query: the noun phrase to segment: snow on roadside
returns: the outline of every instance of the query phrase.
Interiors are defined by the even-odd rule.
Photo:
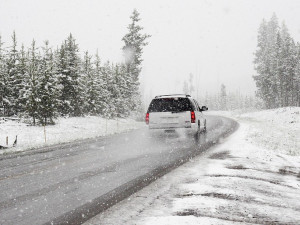
[[[241,114],[238,112],[210,112],[211,115],[224,115],[236,119],[237,121],[247,123],[249,126],[249,130],[247,133],[247,142],[254,143],[262,147],[267,148],[275,152],[291,155],[300,155],[300,107],[287,107],[285,108],[281,108],[261,111]]]
[[[22,151],[28,149],[63,143],[89,138],[104,136],[127,131],[145,126],[143,122],[137,122],[132,119],[127,119],[107,120],[103,118],[92,116],[88,117],[82,117],[60,118],[57,120],[55,125],[51,126],[46,126],[45,131],[43,126],[29,126],[26,124],[21,122],[9,120],[5,121],[0,119],[0,146],[6,146],[6,137],[8,137],[8,146],[11,147],[17,135],[17,146],[12,148],[4,149],[0,150],[0,154],[9,152]]]
[[[236,114],[226,115],[236,118],[240,124],[239,130],[220,144],[166,175],[125,200],[86,222],[86,224],[141,224],[145,225],[160,224],[168,225],[187,224],[300,224],[300,155],[294,145],[298,146],[298,137],[289,132],[289,128],[297,133],[300,129],[299,113],[300,108],[287,108],[285,109],[271,110],[246,114]],[[278,130],[274,133],[271,129]]]

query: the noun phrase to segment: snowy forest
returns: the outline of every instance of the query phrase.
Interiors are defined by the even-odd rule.
[[[122,49],[125,57],[124,63],[114,63],[108,62],[102,63],[99,54],[92,55],[87,51],[81,57],[79,46],[71,33],[56,50],[50,47],[49,41],[45,41],[43,46],[37,47],[34,40],[29,48],[25,48],[23,44],[18,50],[18,43],[16,33],[13,31],[11,46],[5,47],[0,38],[0,116],[8,117],[13,116],[17,116],[25,118],[31,118],[32,124],[54,124],[54,119],[58,116],[69,116],[100,115],[107,118],[122,117],[126,117],[132,112],[138,112],[140,110],[139,76],[141,69],[143,47],[147,45],[146,39],[151,36],[144,34],[140,34],[143,28],[138,25],[139,18],[139,14],[135,9],[131,17],[131,22],[128,27],[128,32],[122,39],[124,45]]]
[[[237,91],[228,92],[225,85],[223,84],[222,84],[218,93],[214,94],[210,94],[206,93],[205,95],[198,98],[199,103],[209,107],[210,110],[221,110],[230,111],[237,110],[248,111],[252,111],[257,109],[261,109],[263,106],[262,102],[257,97],[249,95],[246,95],[237,90]]]
[[[254,62],[257,73],[254,77],[257,88],[257,94],[263,101],[267,109],[290,106],[300,106],[300,42],[295,43],[295,42],[289,33],[288,29],[284,22],[280,27],[277,17],[274,13],[272,17],[269,21],[263,20],[259,28],[257,49],[255,53],[255,58]]]
[[[196,79],[192,73],[189,74],[189,79],[184,81],[182,90],[184,94],[192,94],[196,98],[198,102],[202,105],[208,106],[210,110],[221,110],[225,111],[230,110],[230,111],[235,110],[251,111],[257,109],[261,109],[265,106],[259,97],[251,95],[246,95],[239,90],[233,91],[228,91],[225,84],[221,84],[219,91],[215,93],[210,93],[206,92],[203,96],[199,94],[200,84],[200,79],[196,75]]]

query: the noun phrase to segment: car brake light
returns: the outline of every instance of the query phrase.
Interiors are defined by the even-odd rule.
[[[195,112],[193,111],[191,111],[191,123],[195,123]]]
[[[146,116],[145,120],[147,125],[148,123],[149,125],[149,113],[147,113]]]

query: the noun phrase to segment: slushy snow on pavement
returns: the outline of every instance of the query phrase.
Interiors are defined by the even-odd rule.
[[[239,121],[240,127],[235,133],[218,145],[207,151],[154,182],[150,185],[102,213],[86,222],[86,224],[140,224],[147,225],[161,224],[165,225],[190,224],[300,224],[300,107],[291,107],[244,114],[226,113],[226,115]]]

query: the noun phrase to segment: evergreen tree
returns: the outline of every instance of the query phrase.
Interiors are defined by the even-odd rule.
[[[109,93],[107,87],[107,75],[105,72],[105,68],[101,66],[101,61],[98,52],[97,52],[95,56],[94,66],[95,66],[94,72],[95,76],[95,84],[97,91],[98,95],[97,100],[97,113],[103,115],[105,115],[108,110],[108,103]]]
[[[283,106],[286,106],[293,105],[294,99],[293,93],[295,74],[295,70],[297,62],[296,63],[297,57],[297,53],[295,44],[291,37],[285,24],[283,23],[281,31],[282,41],[283,41],[282,50],[282,57],[281,55],[282,63],[282,69],[283,67],[282,75],[283,79],[282,80],[283,86],[285,91],[284,96],[283,102]]]
[[[103,76],[106,90],[108,95],[106,97],[106,101],[105,99],[106,104],[106,108],[104,110],[103,115],[107,118],[114,118],[116,115],[116,109],[114,98],[115,85],[114,82],[113,66],[108,60],[104,65],[102,72],[103,72]]]
[[[113,96],[114,104],[116,107],[116,116],[118,117],[122,117],[126,116],[129,111],[127,107],[126,101],[127,101],[125,93],[127,93],[126,86],[126,81],[124,76],[124,72],[122,66],[118,64],[116,64],[113,68],[114,83],[113,88],[114,86],[113,92]]]
[[[297,52],[297,57],[295,69],[295,73],[294,90],[295,102],[295,106],[300,106],[300,45],[298,42],[297,44],[296,50]]]
[[[274,13],[272,17],[268,24],[264,19],[259,29],[258,42],[258,48],[255,54],[256,57],[254,63],[255,61],[256,66],[255,68],[259,75],[254,77],[258,88],[258,92],[261,98],[263,98],[266,104],[267,108],[271,108],[275,107],[276,103],[276,98],[278,93],[277,86],[276,71],[277,73],[276,50],[276,44],[278,36],[279,29],[278,20]]]
[[[3,44],[0,35],[0,114],[1,116],[5,116],[6,114],[6,96],[8,92],[7,81],[7,66],[5,57],[5,53],[3,48]]]
[[[139,91],[139,76],[142,68],[141,65],[143,60],[142,57],[143,49],[147,44],[146,39],[150,37],[150,35],[141,33],[144,28],[137,24],[140,20],[138,11],[135,8],[130,18],[131,22],[128,27],[128,32],[122,39],[124,42],[123,50],[125,58],[125,61],[127,72],[130,76],[127,81],[130,92],[130,102],[128,102],[128,107],[129,105],[130,110],[137,111],[139,106],[141,105],[141,99]]]
[[[60,50],[58,62],[59,84],[61,85],[62,91],[60,98],[61,103],[60,106],[60,112],[64,115],[79,116],[83,115],[84,97],[82,95],[84,87],[83,86],[83,82],[82,78],[80,74],[81,69],[80,68],[81,61],[79,55],[79,49],[71,33],[66,41],[62,45]]]
[[[58,103],[59,90],[57,86],[58,82],[56,75],[56,69],[53,55],[52,51],[49,47],[49,42],[45,40],[45,45],[43,48],[43,56],[40,63],[40,71],[38,89],[38,94],[40,101],[38,105],[38,116],[41,124],[45,125],[50,124],[54,124],[53,120],[56,116],[57,109]]]
[[[129,116],[131,110],[130,106],[132,105],[128,104],[131,100],[130,98],[131,94],[131,89],[129,88],[133,86],[131,84],[130,73],[127,72],[127,69],[125,64],[122,64],[118,66],[120,66],[120,70],[119,77],[120,83],[119,85],[121,89],[122,106],[121,114],[125,117]]]
[[[16,114],[17,112],[17,100],[19,96],[18,90],[20,82],[21,82],[18,76],[17,68],[18,60],[17,41],[15,32],[13,32],[12,39],[12,45],[8,53],[7,60],[7,73],[6,84],[5,84],[7,88],[6,89],[4,96],[5,101],[4,102],[4,106],[6,113],[7,116],[11,116]]]
[[[19,75],[21,81],[19,85],[19,94],[18,103],[19,113],[23,113],[26,112],[26,106],[27,100],[26,95],[29,88],[29,80],[28,63],[29,53],[25,51],[25,48],[23,44],[21,47],[21,49],[19,55],[19,63],[17,69],[18,73],[18,77]]]
[[[83,65],[83,75],[85,83],[86,88],[85,97],[86,98],[85,105],[85,112],[90,113],[95,116],[99,111],[98,106],[98,101],[99,95],[98,88],[99,82],[98,84],[97,79],[95,71],[93,68],[92,62],[92,58],[88,53],[88,51],[86,51],[84,56]]]
[[[28,73],[29,79],[28,84],[28,88],[25,96],[27,100],[26,105],[26,111],[33,121],[33,125],[36,125],[36,120],[38,117],[38,107],[39,103],[41,100],[38,95],[39,77],[40,70],[39,65],[39,60],[40,60],[39,56],[36,51],[35,41],[33,39],[29,54],[28,67]]]
[[[254,79],[256,83],[256,85],[258,89],[258,96],[262,98],[263,100],[267,102],[268,101],[267,96],[268,92],[267,85],[267,79],[266,79],[268,74],[267,61],[267,23],[264,19],[259,27],[258,36],[258,40],[257,47],[258,47],[255,53],[255,58],[254,62],[256,71],[257,71],[257,75],[253,76]]]

